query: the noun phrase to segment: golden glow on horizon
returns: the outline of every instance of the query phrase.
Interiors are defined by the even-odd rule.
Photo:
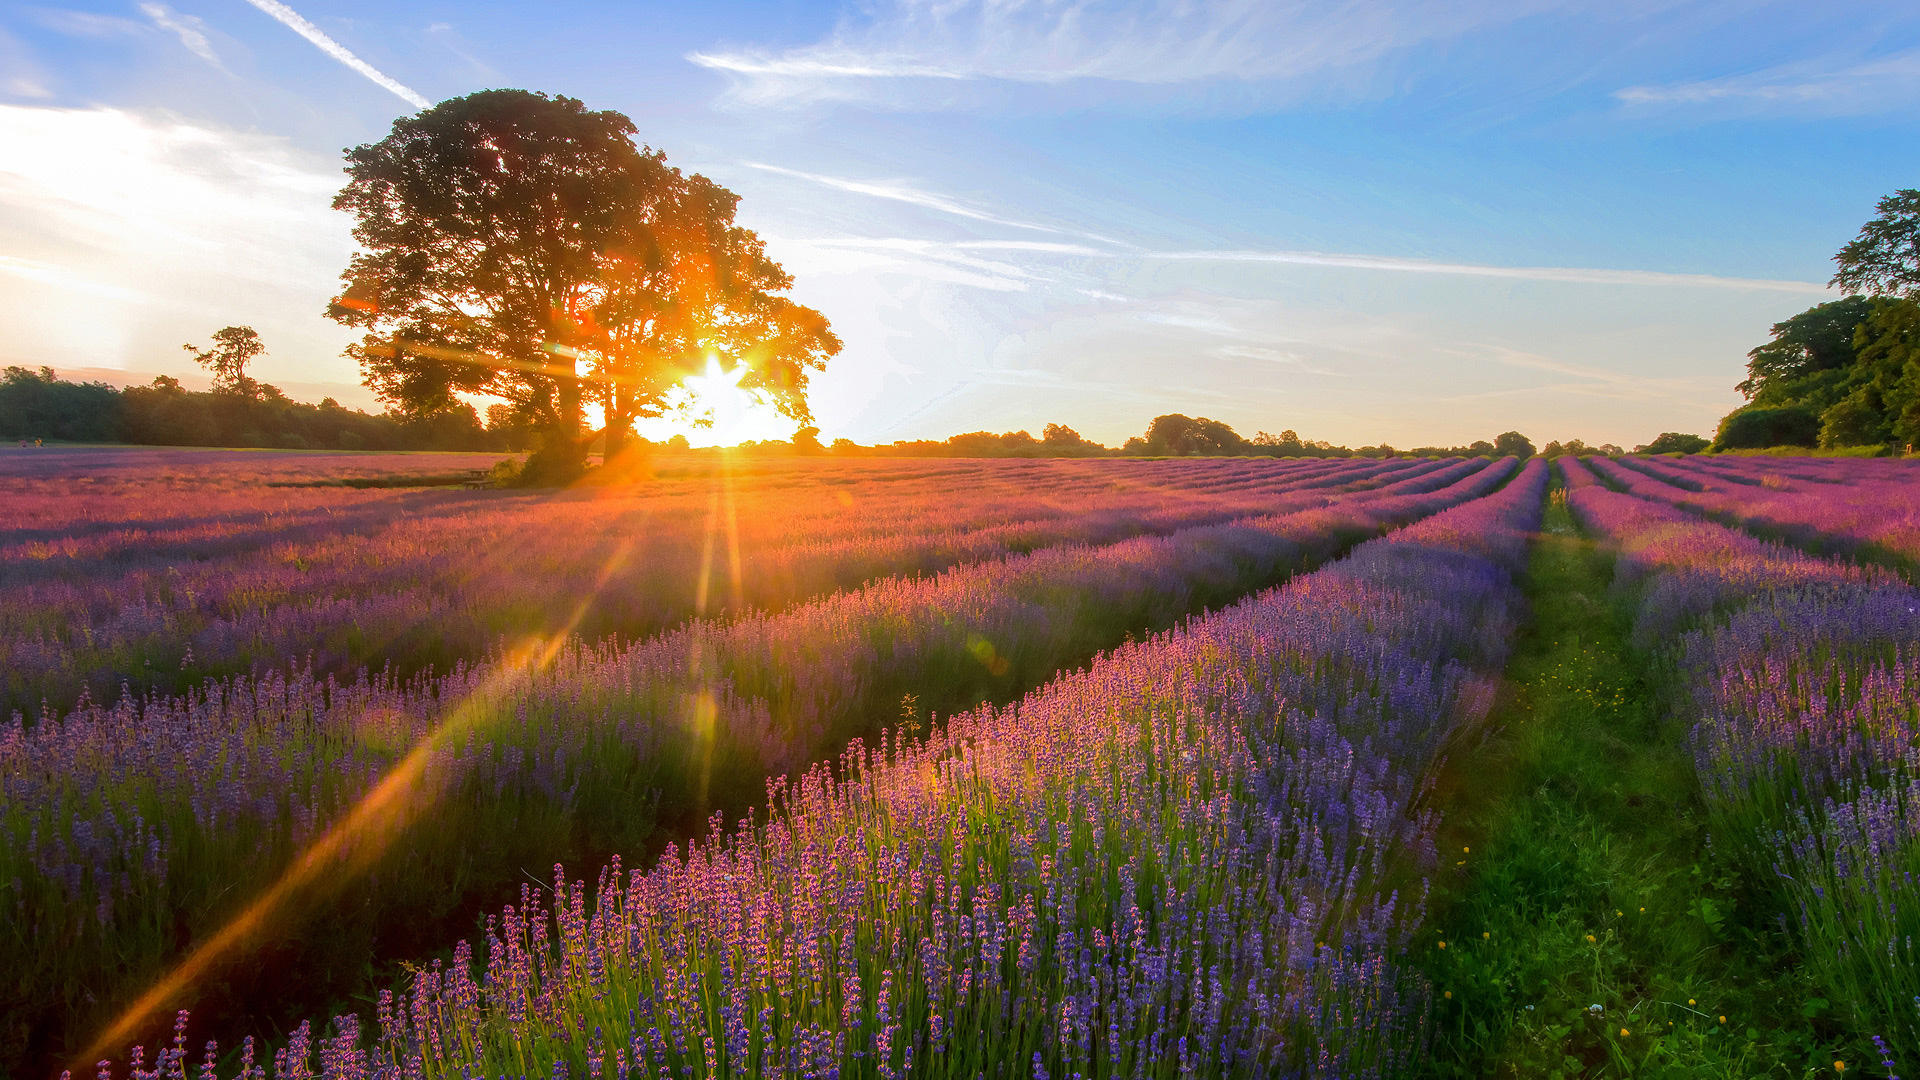
[[[782,414],[763,395],[743,389],[738,385],[748,370],[745,364],[736,364],[730,371],[723,367],[720,357],[709,353],[703,372],[688,377],[669,395],[667,415],[635,424],[636,433],[659,442],[683,434],[693,446],[732,446],[748,440],[784,440],[790,438],[797,425]]]

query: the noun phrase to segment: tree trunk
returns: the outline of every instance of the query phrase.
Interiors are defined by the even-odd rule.
[[[582,438],[584,419],[583,385],[575,374],[556,375],[559,422],[554,456],[564,460],[569,468],[576,470],[584,468],[589,440]]]

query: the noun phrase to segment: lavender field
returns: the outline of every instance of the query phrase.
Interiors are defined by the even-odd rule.
[[[662,456],[644,481],[558,490],[472,490],[441,484],[492,457],[45,448],[0,457],[0,653],[8,718],[0,739],[0,1062],[6,1076],[366,1078],[1716,1076],[1888,1075],[1920,1064],[1920,653],[1916,466],[1901,460],[1718,457],[875,459]]]

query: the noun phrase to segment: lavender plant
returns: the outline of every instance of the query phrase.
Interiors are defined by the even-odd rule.
[[[786,612],[692,625],[629,647],[551,641],[437,677],[374,676],[348,683],[302,671],[223,681],[178,697],[125,698],[27,727],[17,719],[0,750],[0,876],[15,883],[0,966],[16,974],[6,1010],[46,1034],[92,1027],[266,895],[282,898],[213,972],[235,979],[231,956],[300,948],[333,965],[359,964],[378,951],[427,946],[424,935],[458,918],[532,857],[591,859],[645,849],[662,818],[677,832],[770,775],[798,768],[892,714],[905,693],[946,710],[1035,682],[1141,626],[1167,625],[1199,603],[1224,602],[1367,535],[1486,492],[1512,472],[1510,462],[1453,464],[1297,514],[1194,529],[1097,548],[1067,546],[953,570],[932,579],[890,580]]]
[[[1920,927],[1920,805],[1916,805],[1916,701],[1920,696],[1920,593],[1884,570],[1825,559],[1702,520],[1670,506],[1605,489],[1583,466],[1563,462],[1570,488],[1569,505],[1586,526],[1619,545],[1619,581],[1642,626],[1680,633],[1668,649],[1684,710],[1699,718],[1692,731],[1697,770],[1710,807],[1732,843],[1745,853],[1757,880],[1771,886],[1804,945],[1806,965],[1848,1011],[1858,1033],[1883,1038],[1910,1060],[1920,1053],[1920,966],[1910,944]]]
[[[0,542],[0,715],[69,709],[82,695],[109,703],[124,690],[178,692],[218,676],[258,673],[296,658],[322,672],[350,676],[359,665],[391,665],[402,674],[482,658],[503,636],[559,632],[635,640],[699,615],[779,610],[808,598],[896,575],[924,574],[1064,543],[1100,544],[1316,505],[1332,493],[1369,489],[1443,466],[1427,461],[1240,461],[859,462],[759,463],[665,476],[643,485],[562,495],[270,487],[205,472],[146,476],[124,470],[15,477]],[[6,469],[44,472],[48,458],[7,459]],[[153,466],[197,455],[151,451]]]
[[[840,1076],[1398,1076],[1418,1054],[1426,989],[1397,959],[1418,922],[1434,823],[1419,801],[1446,740],[1484,715],[1518,612],[1513,581],[1540,513],[1546,466],[1535,461],[1508,488],[1359,547],[1351,557],[1149,641],[1124,646],[1008,707],[969,711],[921,741],[888,737],[771,789],[766,812],[629,874],[612,862],[593,885],[557,874],[550,899],[531,886],[485,930],[479,953],[465,945],[380,1002],[371,1041],[344,1015],[321,1037],[304,1025],[274,1059],[278,1074],[321,1076]],[[182,1035],[164,1067],[187,1067]]]

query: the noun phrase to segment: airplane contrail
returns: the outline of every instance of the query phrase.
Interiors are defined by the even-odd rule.
[[[288,6],[278,0],[248,0],[252,5],[293,30],[333,58],[403,99],[416,108],[427,108],[431,103],[415,91],[368,64]]]

